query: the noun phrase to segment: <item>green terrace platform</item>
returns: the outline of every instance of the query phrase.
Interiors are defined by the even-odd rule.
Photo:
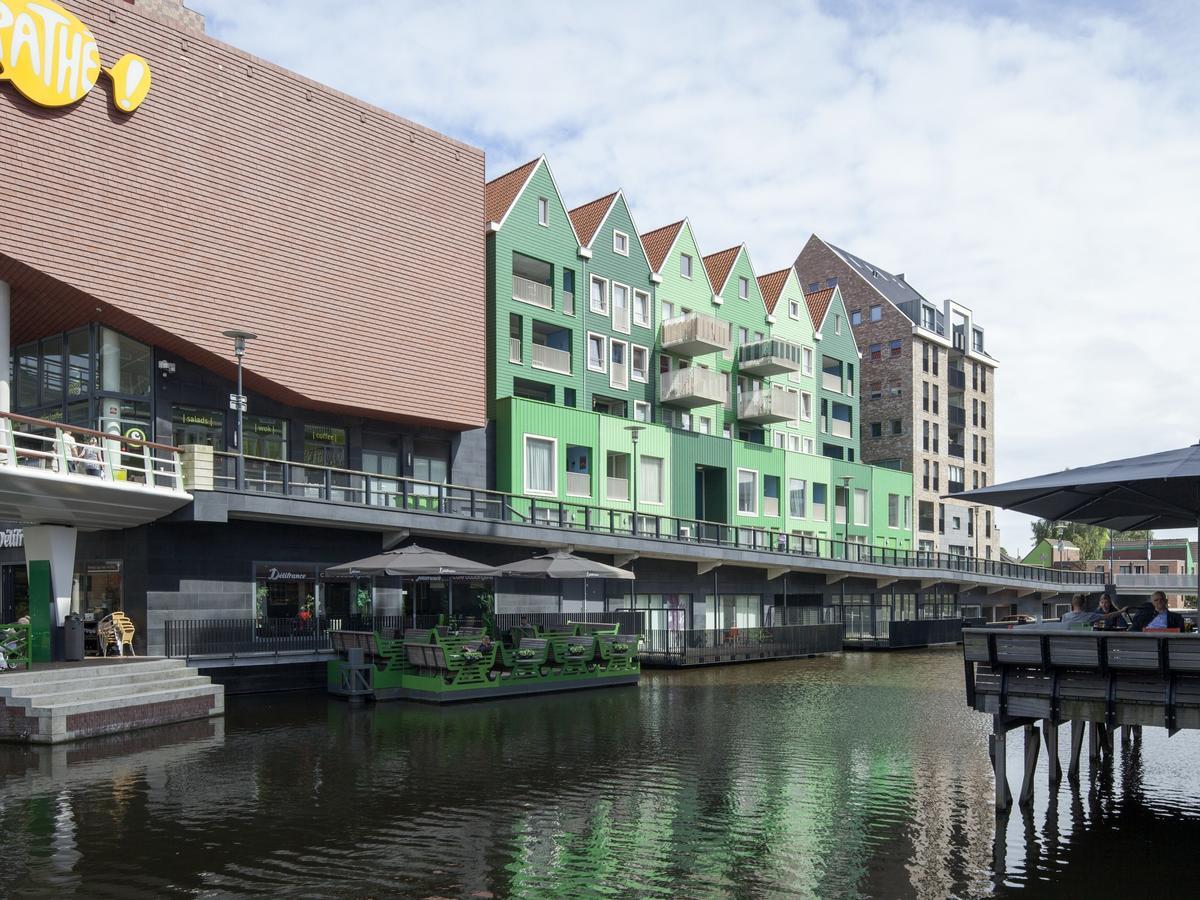
[[[563,691],[637,684],[640,678],[639,635],[621,635],[615,623],[570,623],[558,626],[513,628],[484,652],[477,649],[484,636],[484,628],[462,628],[454,634],[444,627],[390,631],[334,631],[329,634],[336,657],[327,664],[328,692],[352,700],[410,700],[447,703]]]

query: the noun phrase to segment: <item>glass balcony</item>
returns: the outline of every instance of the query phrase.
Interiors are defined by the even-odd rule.
[[[766,386],[760,390],[738,391],[738,418],[743,421],[759,424],[768,424],[784,422],[799,419],[799,395],[777,386]]]
[[[693,408],[716,405],[724,405],[728,394],[726,379],[716,371],[695,366],[662,374],[660,378],[660,402],[683,408]]]
[[[699,356],[717,352],[729,352],[732,348],[729,323],[709,315],[698,313],[689,314],[667,320],[662,323],[662,349],[671,353],[687,357]]]
[[[739,364],[741,371],[758,376],[768,376],[801,371],[802,346],[786,340],[773,338],[744,345],[739,348]]]

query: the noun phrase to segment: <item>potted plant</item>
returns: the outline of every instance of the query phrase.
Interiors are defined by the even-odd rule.
[[[371,615],[372,601],[372,597],[370,591],[360,586],[355,593],[354,603],[355,615],[362,617],[367,617]]]
[[[516,651],[516,656],[518,659],[527,660],[536,658],[537,655],[536,651],[530,648],[518,648]]]
[[[257,586],[255,593],[255,615],[257,623],[261,625],[266,617],[266,611],[269,598],[269,589],[266,584],[261,584]]]

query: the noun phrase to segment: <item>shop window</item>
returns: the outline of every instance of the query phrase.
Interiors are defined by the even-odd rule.
[[[63,374],[64,360],[63,355],[64,343],[61,335],[46,338],[41,341],[41,363],[42,367],[41,390],[41,405],[58,405],[63,402]]]
[[[418,485],[415,493],[421,493],[422,489],[436,492],[436,485],[448,484],[450,470],[449,457],[450,449],[448,443],[440,441],[416,440],[413,445],[412,462],[412,477],[417,480],[430,483],[423,487]]]
[[[347,434],[345,429],[320,425],[305,425],[304,434],[304,460],[307,465],[347,468]]]
[[[98,362],[96,377],[97,390],[107,394],[118,394],[124,396],[149,396],[152,380],[152,364],[150,347],[108,328],[101,328],[99,333]]]
[[[255,567],[254,615],[260,629],[270,620],[303,620],[317,615],[317,568],[311,565],[290,563],[270,564],[259,563]]]
[[[80,606],[86,621],[97,621],[115,611],[123,610],[123,601],[122,560],[86,560],[77,563],[75,575],[79,592]]]
[[[17,380],[17,408],[24,410],[31,409],[39,404],[39,373],[38,346],[36,342],[18,347],[16,372]]]
[[[91,383],[91,350],[90,329],[84,328],[67,334],[67,374],[66,391],[68,400],[88,396],[88,387]]]
[[[245,454],[249,456],[272,460],[286,460],[288,456],[288,422],[282,419],[244,415],[243,422]]]
[[[221,449],[224,445],[224,412],[174,404],[172,407],[172,442],[177,447],[189,445],[201,445]]]

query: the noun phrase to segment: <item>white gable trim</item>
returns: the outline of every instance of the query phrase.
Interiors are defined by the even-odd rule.
[[[577,244],[581,244],[577,233],[559,189],[551,167],[545,155],[542,155],[532,168],[523,184],[499,222],[495,224],[495,231],[499,230],[504,224],[511,212],[518,204],[526,189],[541,166],[545,165],[557,198],[567,217],[568,224],[571,228]]]

